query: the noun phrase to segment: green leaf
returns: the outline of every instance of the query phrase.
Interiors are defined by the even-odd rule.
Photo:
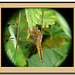
[[[16,45],[16,39],[11,26],[9,26],[9,31],[11,35],[12,38],[15,38],[11,40],[13,41],[10,40],[7,42],[5,47],[7,51],[8,55],[10,59],[15,65],[20,66],[25,66],[23,65],[27,63],[26,62],[23,58],[23,55],[21,51],[21,49],[18,45],[17,53],[15,57]],[[19,63],[22,62],[21,64]],[[9,50],[10,50],[10,51],[9,52]],[[14,61],[13,62],[13,60],[14,60]]]
[[[63,59],[57,62],[56,66],[60,66],[60,64],[62,64],[66,58],[67,56],[66,54]]]
[[[62,61],[60,60],[64,58],[60,55],[60,54],[56,52],[52,49],[50,49],[42,51],[43,57],[43,63],[40,62],[42,61],[40,61],[38,53],[34,55],[29,59],[27,59],[28,61],[28,67],[55,67],[58,61]],[[60,66],[60,63],[59,64]]]
[[[22,50],[24,50],[26,49],[21,47],[23,46],[26,44],[23,45],[22,43],[21,42],[22,45],[19,45],[18,44],[17,53],[16,50],[16,45],[17,41],[16,40],[16,35],[15,37],[16,33],[16,31],[14,30],[18,29],[16,26],[16,28],[13,26],[11,25],[14,24],[14,21],[16,19],[12,18],[11,18],[13,21],[12,23],[9,19],[10,26],[8,28],[10,35],[11,38],[15,38],[14,39],[10,39],[7,43],[6,41],[5,48],[6,52],[8,56],[11,61],[11,63],[12,61],[14,65],[15,64],[17,66],[26,66],[27,62],[26,64],[26,57],[23,55]],[[25,21],[24,22],[25,12],[24,10],[20,10],[19,15],[19,20],[18,18],[19,22],[19,26],[22,28],[26,27],[25,28],[27,27],[23,25],[26,25],[28,23],[24,23]],[[18,38],[22,37],[20,38],[24,38],[27,37],[25,32],[21,31],[20,32],[19,34],[17,33],[19,35],[21,36],[19,37]],[[16,56],[15,53],[15,51],[16,52]],[[21,13],[23,13],[24,11],[24,14]],[[19,44],[19,42],[17,43]],[[27,52],[27,54],[28,54],[28,53]]]
[[[57,19],[55,13],[55,11],[50,9],[46,9],[45,7],[45,9],[41,8],[27,8],[26,11],[26,15],[28,24],[30,28],[31,31],[33,29],[31,28],[37,24],[40,25],[42,24],[41,21],[42,23],[42,12],[44,12],[43,19],[43,27],[44,27],[47,22],[46,28],[47,27],[49,26],[47,25],[51,25],[55,24],[55,22]]]
[[[71,32],[68,24],[64,17],[56,11],[55,11],[58,21],[58,22],[64,31],[67,36],[71,39]]]

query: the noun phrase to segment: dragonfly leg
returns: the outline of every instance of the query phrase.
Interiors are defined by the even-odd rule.
[[[43,18],[44,12],[42,12],[42,17],[41,28],[41,34],[43,38],[44,29],[45,31],[46,23],[43,30]],[[41,37],[41,39],[42,39],[42,38]]]
[[[34,40],[30,39],[20,39],[19,37],[18,41],[27,41],[34,43]],[[18,42],[16,44],[16,50],[17,52],[17,48]]]
[[[43,38],[43,35],[45,28],[47,24],[45,24],[44,29],[43,28],[41,32],[42,36]]]
[[[29,27],[28,29],[29,31],[26,30],[20,27],[19,28],[23,31],[29,33],[32,35],[34,35],[32,31],[31,32]],[[14,26],[17,27],[19,26]]]
[[[31,31],[30,30],[28,31],[24,29],[20,28],[22,31],[29,33],[33,36],[34,36],[34,33]]]
[[[41,27],[41,33],[43,29],[43,16],[44,12],[42,12],[42,16]]]
[[[34,40],[30,39],[20,39],[19,37],[19,41],[28,41],[34,43]]]

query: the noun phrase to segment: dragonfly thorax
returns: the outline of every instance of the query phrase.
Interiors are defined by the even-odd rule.
[[[40,29],[39,31],[37,26],[33,26],[33,29],[34,37],[37,42],[40,41],[41,43],[41,34]]]

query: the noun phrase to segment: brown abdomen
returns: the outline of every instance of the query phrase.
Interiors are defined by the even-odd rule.
[[[40,59],[43,64],[42,53],[41,48],[42,50],[41,46],[41,42],[39,41],[35,44],[37,44],[37,48]]]

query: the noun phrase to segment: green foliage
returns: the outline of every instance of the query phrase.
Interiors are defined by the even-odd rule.
[[[64,17],[60,15],[56,10],[55,12],[58,19],[58,22],[61,26],[67,36],[71,39],[71,32],[68,24],[64,18]]]
[[[29,60],[28,58],[28,63],[29,61],[28,66],[31,67],[53,67],[54,66],[55,67],[58,61],[62,59],[63,57],[58,53],[52,49],[49,49],[42,51],[43,57],[43,62],[42,64],[39,58],[38,54],[33,55]]]
[[[68,26],[68,24],[64,18],[56,11],[52,9],[46,8],[26,8],[28,9],[23,9],[16,13],[12,15],[11,19],[7,22],[11,25],[10,26],[5,28],[4,35],[4,42],[5,51],[7,55],[11,61],[12,62],[17,66],[22,67],[20,66],[35,67],[56,67],[61,65],[64,61],[68,55],[70,45],[71,41],[71,34],[70,30]],[[27,39],[27,38],[29,34],[21,30],[20,31],[20,27],[26,30],[28,30],[28,28],[29,26],[31,31],[33,29],[31,28],[35,25],[36,25],[40,28],[39,29],[41,28],[42,16],[42,12],[44,13],[43,18],[43,28],[46,23],[47,23],[44,33],[42,45],[43,62],[42,64],[41,61],[40,61],[38,53],[35,51],[37,51],[36,46],[35,44],[28,41],[17,41],[19,37],[20,38],[23,39]],[[6,38],[7,39],[5,36],[9,36],[8,38],[13,38],[15,39],[11,39],[7,42],[5,42]],[[18,42],[17,52],[16,49],[16,44]],[[29,39],[33,39],[33,37],[31,36],[29,36]],[[11,24],[13,24],[14,22],[15,26]],[[17,37],[18,34],[18,38]]]
[[[41,8],[28,8],[26,9],[27,21],[31,31],[33,29],[31,28],[37,24],[40,25],[42,24],[42,11],[44,13],[43,16],[43,28],[46,23],[47,23],[46,27],[48,27],[48,25],[52,25],[55,24],[56,19],[57,20],[54,10],[50,9],[45,8],[47,9],[43,8],[39,9]]]

